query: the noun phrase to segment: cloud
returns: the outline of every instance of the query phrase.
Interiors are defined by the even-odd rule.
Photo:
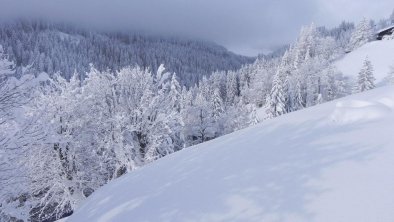
[[[388,0],[371,1],[367,0],[237,0],[0,0],[1,11],[0,18],[29,17],[36,17],[49,18],[56,21],[63,21],[76,23],[90,27],[115,30],[129,30],[145,32],[155,34],[183,36],[214,41],[240,53],[251,55],[290,42],[295,39],[301,26],[315,21],[317,25],[334,25],[344,19],[357,21],[364,17],[388,17],[394,5]]]

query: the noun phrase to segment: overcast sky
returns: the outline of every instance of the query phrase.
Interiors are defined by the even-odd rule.
[[[324,25],[331,26],[339,24],[342,20],[353,21],[358,21],[363,17],[378,19],[388,17],[394,9],[394,0],[0,0],[0,18],[10,18],[22,16],[37,16],[66,21],[75,22],[94,27],[117,29],[137,30],[156,34],[175,35],[197,38],[213,41],[225,46],[235,52],[246,55],[253,55],[293,41],[296,37],[301,26],[314,22],[318,25]]]

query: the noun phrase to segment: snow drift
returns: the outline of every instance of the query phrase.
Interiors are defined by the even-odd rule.
[[[386,116],[391,112],[391,108],[385,104],[378,102],[372,102],[357,100],[349,100],[351,101],[337,102],[335,110],[332,116],[332,121],[339,123],[350,123],[358,121],[368,121],[377,119],[382,118]]]
[[[279,221],[303,222],[308,221],[331,222],[367,221],[394,222],[394,138],[393,134],[394,116],[392,109],[394,102],[394,87],[384,87],[301,111],[282,116],[255,126],[184,150],[162,159],[114,181],[95,192],[67,221],[71,222],[96,221],[100,222],[115,221],[258,221],[270,222]],[[348,119],[356,113],[354,119]]]
[[[375,41],[368,43],[353,51],[349,53],[342,59],[335,63],[336,66],[344,75],[356,77],[360,71],[363,65],[363,63],[366,57],[370,60],[374,68],[374,75],[378,83],[384,79],[388,75],[391,66],[394,66],[394,40],[383,40],[381,41]]]

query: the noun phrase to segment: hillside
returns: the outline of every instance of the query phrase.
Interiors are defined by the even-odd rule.
[[[353,221],[390,222],[394,220],[394,170],[394,139],[392,135],[392,127],[394,123],[394,87],[384,87],[292,113],[184,150],[163,158],[147,166],[114,181],[96,191],[66,222],[99,221],[258,221],[271,222],[278,221],[292,221],[346,222]]]
[[[0,22],[0,42],[9,58],[16,63],[18,67],[25,66],[31,66],[35,73],[45,72],[52,74],[60,71],[65,78],[69,79],[75,71],[82,74],[88,71],[91,63],[100,71],[110,70],[115,71],[127,66],[138,66],[155,70],[162,64],[166,65],[168,71],[177,73],[182,85],[193,85],[204,76],[208,76],[213,72],[219,70],[237,70],[244,64],[253,62],[254,58],[237,55],[214,43],[206,41],[168,36],[157,36],[147,35],[130,32],[107,32],[81,28],[75,25],[61,24],[39,21],[16,20],[11,22]],[[17,75],[22,75],[21,70],[17,69]]]
[[[259,58],[249,65],[250,58],[236,55],[213,43],[180,37],[156,36],[129,33],[126,29],[119,32],[108,32],[47,22],[21,20],[0,25],[0,73],[7,74],[0,77],[0,169],[0,202],[0,221],[53,221],[73,214],[71,221],[321,221],[392,221],[391,207],[392,174],[383,171],[392,168],[391,133],[394,101],[392,88],[378,89],[368,93],[340,99],[353,93],[375,89],[372,64],[379,82],[389,65],[391,41],[369,43],[373,35],[373,24],[364,19],[355,27],[351,24],[345,24],[331,30],[311,24],[302,28],[296,41],[284,50]],[[361,68],[358,63],[364,61],[365,65],[358,81],[354,81]],[[373,62],[365,60],[366,54],[373,55]],[[232,133],[250,126],[254,127],[236,133]],[[345,50],[354,49],[346,55]],[[341,69],[333,67],[335,62]]]
[[[393,55],[394,49],[394,40],[386,40],[382,41],[375,41],[368,43],[353,51],[345,55],[342,59],[335,63],[337,67],[344,75],[356,77],[358,73],[361,69],[365,58],[368,57],[374,67],[374,74],[376,79],[378,83],[384,79],[388,74],[391,66],[394,66],[394,59]]]

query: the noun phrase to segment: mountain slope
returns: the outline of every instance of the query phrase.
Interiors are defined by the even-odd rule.
[[[335,64],[340,71],[345,75],[357,77],[357,76],[361,69],[364,61],[366,57],[370,60],[374,68],[374,74],[376,79],[378,83],[384,79],[388,74],[390,70],[390,66],[394,66],[394,40],[385,40],[381,41],[375,41],[368,43],[357,49],[349,53],[343,58],[337,62]]]
[[[193,85],[205,75],[205,77],[218,70],[237,70],[244,64],[253,62],[254,58],[234,54],[223,47],[214,43],[200,40],[162,36],[152,36],[129,32],[124,33],[96,31],[71,25],[59,24],[41,21],[31,21],[17,20],[12,22],[0,22],[0,42],[9,58],[19,66],[31,66],[36,73],[45,72],[52,74],[59,71],[68,80],[75,71],[82,74],[89,70],[91,64],[101,71],[111,70],[115,71],[124,67],[138,65],[155,71],[162,63],[166,66],[168,71],[177,73],[183,85]],[[17,75],[22,75],[21,71],[17,68]]]
[[[283,221],[300,222],[311,221],[328,222],[371,221],[389,222],[394,221],[394,162],[394,140],[392,128],[394,124],[394,87],[385,87],[286,115],[187,149],[161,159],[147,166],[120,178],[98,190],[69,218],[66,222],[85,221],[259,221],[270,222]]]

